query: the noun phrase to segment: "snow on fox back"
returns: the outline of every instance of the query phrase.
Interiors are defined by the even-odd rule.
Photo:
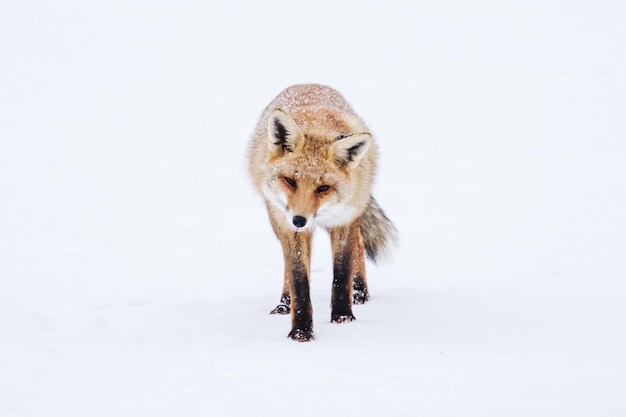
[[[291,115],[305,132],[314,132],[323,126],[326,134],[338,136],[344,134],[364,132],[369,131],[362,120],[357,116],[348,102],[338,91],[328,86],[317,84],[300,84],[288,87],[279,94],[265,109],[261,117],[261,125],[266,122],[272,110],[280,109]],[[335,114],[341,114],[343,120],[335,120]]]

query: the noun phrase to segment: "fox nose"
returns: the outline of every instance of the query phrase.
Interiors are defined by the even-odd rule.
[[[304,227],[306,225],[307,221],[307,219],[306,218],[302,216],[297,215],[293,217],[292,221],[294,225],[298,228]]]

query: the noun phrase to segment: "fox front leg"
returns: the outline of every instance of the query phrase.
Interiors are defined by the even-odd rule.
[[[331,322],[338,323],[349,322],[355,320],[352,310],[352,302],[353,280],[355,274],[360,264],[356,258],[359,254],[358,248],[360,235],[359,226],[359,219],[346,226],[340,226],[330,230],[332,251],[333,255],[333,278],[331,304]]]
[[[288,300],[290,306],[292,321],[292,328],[288,336],[295,341],[304,342],[309,341],[314,339],[313,331],[312,308],[309,285],[311,242],[312,236],[310,232],[291,232],[286,236],[282,236],[281,243],[283,247],[285,262],[285,286],[289,289]]]

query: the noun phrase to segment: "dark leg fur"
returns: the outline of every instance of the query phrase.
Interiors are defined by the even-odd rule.
[[[359,219],[349,226],[334,228],[331,232],[331,240],[333,252],[333,279],[331,309],[331,322],[340,323],[349,322],[355,320],[352,310],[352,302],[353,278],[356,271],[359,241],[360,237],[359,233]]]
[[[347,259],[343,256],[337,256],[335,260],[332,293],[332,303],[331,322],[341,323],[351,321],[355,319],[352,313],[351,306],[351,289],[352,283],[350,271],[350,258]]]
[[[283,291],[281,302],[274,311],[279,314],[291,313],[292,321],[292,329],[288,335],[291,339],[302,342],[313,340],[312,306],[309,291],[309,270],[312,233],[302,232],[294,232],[288,235],[280,235],[284,253],[285,269],[285,275]]]
[[[314,339],[313,333],[312,308],[309,291],[308,277],[305,269],[296,265],[291,277],[291,291],[293,303],[292,311],[292,329],[288,336],[294,340],[302,342],[309,341]]]
[[[358,274],[355,274],[353,281],[353,304],[363,304],[369,300],[369,294],[365,280]]]
[[[352,313],[350,295],[350,291],[345,288],[349,285],[348,280],[344,280],[344,272],[335,273],[335,277],[333,281],[333,294],[332,301],[331,322],[338,323],[350,322],[356,319]]]

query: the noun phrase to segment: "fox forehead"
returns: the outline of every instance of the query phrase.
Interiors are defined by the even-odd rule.
[[[338,180],[338,171],[329,161],[316,158],[299,157],[295,156],[294,157],[277,163],[273,168],[272,171],[274,177],[284,176],[288,176],[301,183],[307,183],[316,184],[329,181],[334,182]]]
[[[354,122],[349,115],[344,113],[340,114],[335,111],[321,108],[315,110],[305,107],[293,110],[290,114],[302,129],[306,136],[310,138],[315,137],[324,142],[332,141],[338,136],[348,133],[352,131]]]

